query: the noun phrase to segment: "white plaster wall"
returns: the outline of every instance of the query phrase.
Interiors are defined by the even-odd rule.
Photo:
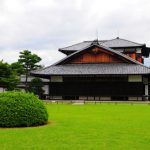
[[[79,99],[82,100],[86,100],[88,98],[84,96],[79,96]]]
[[[110,100],[111,100],[111,97],[100,97],[100,100],[107,100],[105,101]]]
[[[62,96],[53,96],[52,98],[57,100],[58,99],[62,99]]]
[[[128,100],[131,101],[138,100],[137,97],[128,97]]]
[[[51,76],[51,82],[63,82],[63,77],[61,76]]]
[[[47,94],[48,96],[49,92],[49,85],[45,85],[43,86],[44,94]]]
[[[128,82],[142,82],[142,75],[129,75],[128,78]]]
[[[4,88],[0,87],[0,92],[4,92],[6,90]]]

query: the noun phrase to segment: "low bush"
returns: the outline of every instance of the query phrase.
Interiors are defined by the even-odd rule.
[[[42,125],[47,123],[48,121],[48,114],[46,109],[44,105],[41,100],[37,99],[39,98],[30,93],[16,92],[3,92],[5,93],[0,93],[0,127],[25,127]]]

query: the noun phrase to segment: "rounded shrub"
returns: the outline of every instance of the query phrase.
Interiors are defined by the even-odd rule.
[[[30,93],[16,92],[3,92],[5,93],[0,93],[0,127],[25,127],[42,125],[47,123],[48,121],[48,114],[46,109],[44,105],[41,100],[37,99],[39,98]]]

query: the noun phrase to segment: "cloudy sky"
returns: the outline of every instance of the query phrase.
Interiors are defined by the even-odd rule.
[[[0,60],[2,59],[10,63],[17,61],[19,54],[21,50],[27,49],[39,55],[42,59],[42,64],[46,66],[51,64],[65,56],[59,52],[57,52],[58,48],[64,47],[79,42],[86,40],[94,40],[96,37],[96,32],[98,29],[98,35],[99,39],[110,39],[115,38],[119,35],[120,38],[124,38],[133,41],[141,43],[145,43],[150,46],[150,0],[0,0]],[[150,65],[150,58],[145,60],[146,65]]]

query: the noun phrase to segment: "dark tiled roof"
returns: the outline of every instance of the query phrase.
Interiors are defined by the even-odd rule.
[[[119,74],[117,75],[126,74],[150,74],[150,70],[149,68],[142,65],[132,64],[121,63],[115,64],[110,63],[106,63],[102,64],[71,64],[61,65],[51,66],[38,71],[32,72],[32,75],[37,74],[40,76],[41,75],[100,75]]]
[[[105,40],[99,41],[99,43],[100,45],[112,48],[116,48],[127,47],[140,47],[145,45],[146,44],[141,44],[137,43],[127,40],[119,38],[114,38],[116,39],[109,40]],[[88,46],[92,44],[91,43],[94,41],[85,41],[83,42],[79,43],[66,47],[58,49],[61,51],[77,51],[83,49]]]
[[[97,44],[95,42],[93,43],[89,43],[91,44],[78,51],[73,53],[65,58],[56,63],[51,66],[45,68],[31,73],[33,75],[41,76],[54,75],[98,75],[117,74],[121,75],[122,74],[150,74],[150,68],[147,67],[135,60],[119,52],[107,47]],[[126,60],[125,63],[109,63],[91,64],[65,64],[67,61],[76,55],[88,49],[89,48],[93,48],[91,47],[95,46],[106,50],[114,54],[118,55],[118,57],[121,57]]]

